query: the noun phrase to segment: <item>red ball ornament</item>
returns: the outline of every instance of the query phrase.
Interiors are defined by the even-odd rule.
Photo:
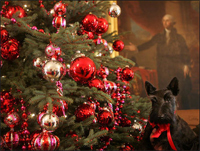
[[[17,16],[20,18],[26,17],[26,13],[24,9],[20,6],[8,6],[8,8],[6,10],[4,17],[11,19],[14,13],[18,12],[19,10],[20,12],[21,13]]]
[[[66,27],[66,21],[62,16],[58,16],[54,18],[52,22],[52,24],[55,28],[59,29],[60,27],[60,26],[64,28]]]
[[[11,113],[9,113],[4,119],[4,123],[11,128],[12,128],[17,125],[18,125],[20,119],[19,115],[15,112]]]
[[[133,70],[130,69],[132,68],[126,67],[122,70],[121,76],[123,80],[128,81],[132,80],[134,78],[134,74]]]
[[[116,40],[113,44],[113,48],[114,50],[119,52],[123,50],[124,49],[124,45],[123,41],[119,40]]]
[[[66,13],[66,8],[65,4],[61,3],[63,2],[59,2],[54,5],[54,9],[55,13],[60,14],[58,15],[62,15]]]
[[[103,82],[99,79],[97,78],[95,78],[91,80],[88,82],[88,84],[90,88],[95,87],[99,90],[103,91],[104,90],[104,86]]]
[[[4,141],[5,139],[5,147],[11,149],[13,149],[17,147],[19,143],[19,134],[18,133],[13,131],[10,131],[6,133],[5,137]]]
[[[13,109],[14,101],[15,100],[11,94],[7,91],[3,91],[2,93],[1,91],[1,99],[0,97],[1,101],[1,113],[5,113],[3,112],[7,113],[11,111]]]
[[[57,136],[52,134],[52,133],[45,131],[44,131],[34,138],[33,139],[31,143],[32,143],[32,148],[35,150],[54,150],[58,149],[59,145],[60,145],[60,141],[58,137]]]
[[[97,34],[101,34],[105,33],[108,29],[109,25],[106,19],[102,18],[99,18],[98,21],[98,26],[95,32]]]
[[[96,73],[96,66],[94,62],[90,58],[83,56],[78,58],[77,58],[73,61],[71,63],[69,72],[71,77],[77,82],[81,82],[79,83],[85,84],[94,77]]]
[[[107,126],[111,123],[112,123],[113,119],[112,113],[108,110],[107,109],[103,109],[103,110],[99,112],[97,116],[98,122],[98,123],[102,125]]]
[[[10,60],[14,60],[19,57],[19,48],[18,41],[16,39],[12,38],[13,39],[10,39],[4,43],[2,45],[1,52],[1,56],[3,59]]]
[[[76,119],[79,123],[79,121],[83,121],[89,117],[93,115],[94,115],[95,111],[94,110],[90,105],[86,104],[83,104],[81,105],[77,108],[75,112]]]
[[[3,43],[7,41],[9,37],[9,34],[7,30],[1,27],[1,43]]]
[[[84,28],[86,31],[95,32],[98,26],[98,20],[97,16],[96,16],[92,14],[87,14],[89,15],[86,15],[82,21],[82,24]]]
[[[30,136],[30,139],[31,141],[39,135],[42,131],[43,130],[37,130],[33,132],[32,132]]]

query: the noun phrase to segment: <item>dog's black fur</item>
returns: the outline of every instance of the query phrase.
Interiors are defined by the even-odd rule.
[[[151,112],[149,116],[149,119],[151,123],[159,124],[163,124],[170,123],[170,130],[173,142],[177,150],[198,150],[198,148],[193,148],[195,142],[199,141],[196,135],[186,122],[176,114],[174,113],[176,109],[176,96],[178,95],[179,89],[178,84],[178,80],[175,76],[172,80],[166,89],[158,90],[150,83],[146,81],[145,84],[146,91],[152,102],[152,108]],[[142,142],[143,147],[144,146],[143,150],[154,150],[155,145],[157,146],[161,146],[162,150],[172,150],[168,141],[167,137],[167,133],[166,131],[162,133],[159,137],[160,138],[154,138],[154,142],[150,142],[150,136],[152,132],[153,129],[149,122],[148,122],[147,126],[146,126]],[[199,146],[195,145],[195,147]]]

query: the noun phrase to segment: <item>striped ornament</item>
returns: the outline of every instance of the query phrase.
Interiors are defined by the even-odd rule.
[[[45,132],[41,132],[39,135],[35,135],[37,136],[33,138],[31,142],[32,148],[34,150],[50,150],[50,151],[58,149],[59,145],[60,145],[60,141],[58,137],[47,131],[43,131]]]
[[[66,21],[62,16],[58,16],[54,18],[52,22],[52,24],[55,28],[59,29],[61,25],[64,29],[66,26]]]
[[[11,150],[16,148],[18,146],[19,142],[19,134],[18,133],[13,131],[8,131],[10,132],[7,132],[4,139],[5,141],[5,147],[11,149]]]

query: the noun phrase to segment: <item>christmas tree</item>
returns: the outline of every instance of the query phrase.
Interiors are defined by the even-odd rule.
[[[112,4],[108,1],[43,1],[39,0],[30,2],[8,1],[1,2],[1,91],[1,149],[12,150],[131,150],[139,148],[142,135],[148,116],[150,107],[150,103],[147,98],[142,98],[133,94],[130,94],[129,89],[137,76],[131,69],[135,64],[134,62],[121,56],[110,57],[113,51],[122,51],[124,45],[116,31],[108,33],[109,24],[105,18],[106,16],[113,17],[117,17],[121,11],[118,5]]]

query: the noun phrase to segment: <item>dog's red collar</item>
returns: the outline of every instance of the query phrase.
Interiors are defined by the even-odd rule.
[[[168,141],[170,145],[173,150],[177,150],[173,142],[170,131],[170,123],[166,124],[155,124],[150,122],[150,119],[149,122],[153,129],[156,125],[157,126],[159,127],[156,131],[151,137],[154,138],[158,138],[161,134],[162,132],[167,131],[167,135]]]

